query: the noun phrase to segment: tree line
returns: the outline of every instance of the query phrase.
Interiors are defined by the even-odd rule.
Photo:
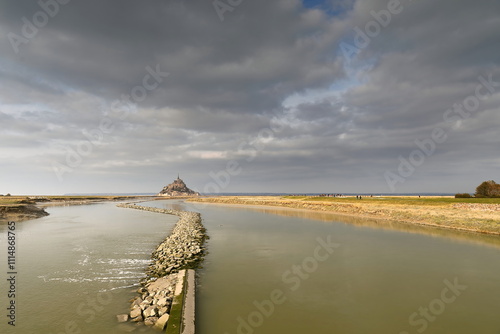
[[[500,198],[500,184],[499,184],[492,180],[488,180],[490,181],[485,181],[480,184],[480,185],[476,187],[476,191],[473,197],[472,195],[471,195],[467,193],[460,193],[455,195],[455,198],[470,198],[474,197],[479,198]]]

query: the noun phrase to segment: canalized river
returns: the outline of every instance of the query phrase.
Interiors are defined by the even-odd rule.
[[[198,270],[197,305],[197,333],[224,334],[336,333],[340,334],[481,333],[500,334],[500,238],[364,220],[319,213],[273,208],[249,208],[209,205],[204,206],[178,201],[153,201],[141,205],[196,211],[201,213],[210,238],[207,243],[209,250],[202,269]],[[152,251],[169,233],[178,217],[116,207],[113,203],[49,208],[50,216],[16,224],[16,327],[8,325],[9,287],[7,261],[7,224],[0,225],[1,313],[0,333],[68,333],[123,333],[135,326],[116,324],[115,314],[127,312],[128,302],[142,277]],[[141,326],[133,331],[139,333],[157,333]]]

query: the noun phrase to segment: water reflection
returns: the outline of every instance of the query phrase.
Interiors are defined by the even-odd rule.
[[[336,214],[334,213],[300,209],[288,208],[254,206],[250,205],[242,205],[208,204],[211,205],[219,205],[232,211],[244,210],[253,211],[282,216],[309,219],[326,222],[333,222],[371,228],[422,234],[438,237],[444,237],[464,241],[488,245],[495,247],[500,248],[500,237],[496,235],[491,235],[479,233],[455,230],[430,226],[415,225],[407,223],[397,222],[387,220]]]

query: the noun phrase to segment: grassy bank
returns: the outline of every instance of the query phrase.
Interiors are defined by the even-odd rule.
[[[283,197],[271,196],[228,196],[226,197],[194,198],[189,201],[212,203],[229,204],[274,206],[330,212],[343,215],[371,218],[444,228],[500,235],[500,199],[488,199],[476,198],[458,199],[447,197],[365,197],[361,200],[354,197],[346,197],[342,198],[330,197],[287,196]]]
[[[439,196],[426,196],[422,197],[414,196],[410,196],[406,197],[402,196],[396,196],[392,197],[362,197],[362,201],[370,203],[381,203],[389,205],[408,205],[431,206],[437,206],[460,203],[470,203],[493,204],[500,204],[500,198],[459,198]],[[360,200],[356,199],[356,197],[322,197],[300,196],[284,196],[283,199],[292,199],[308,201],[334,202],[343,203],[354,203],[358,204]]]

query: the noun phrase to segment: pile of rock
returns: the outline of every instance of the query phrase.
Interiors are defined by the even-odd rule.
[[[205,229],[201,222],[200,213],[164,209],[127,204],[118,204],[118,206],[160,213],[176,215],[180,217],[169,236],[159,245],[152,255],[152,262],[147,271],[147,278],[142,282],[143,286],[137,291],[140,295],[132,301],[129,314],[117,316],[120,321],[144,322],[145,325],[164,330],[168,320],[173,297],[173,293],[177,280],[177,274],[178,270],[194,268],[202,260],[204,252],[203,244],[206,238]]]
[[[165,241],[161,243],[153,254],[153,263],[149,268],[148,274],[153,277],[161,277],[172,272],[176,272],[181,269],[185,269],[194,268],[201,259],[204,251],[203,246],[205,235],[205,230],[202,225],[199,213],[189,212],[179,212],[180,219],[175,226],[170,236]]]
[[[138,290],[141,295],[135,298],[132,302],[129,315],[132,322],[144,322],[145,325],[152,326],[161,330],[165,328],[169,318],[169,314],[173,297],[173,293],[175,286],[177,277],[175,273],[166,277],[157,279],[156,281],[150,282]]]

